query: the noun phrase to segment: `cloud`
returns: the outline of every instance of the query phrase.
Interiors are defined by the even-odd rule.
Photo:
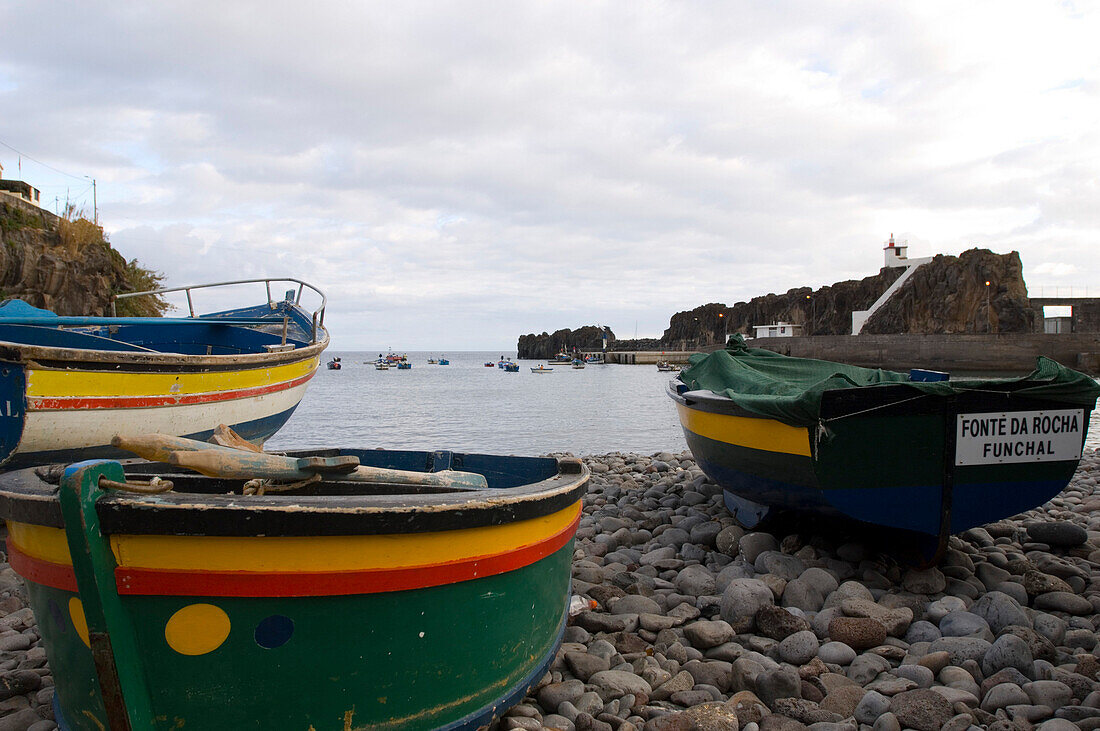
[[[1100,230],[1097,200],[1100,120],[1098,18],[1093,8],[1031,2],[883,3],[845,3],[403,3],[396,5],[216,3],[160,4],[137,9],[101,3],[62,3],[47,16],[34,5],[10,4],[1,9],[0,103],[6,111],[2,140],[76,178],[24,164],[25,177],[40,183],[45,197],[86,196],[83,174],[97,178],[100,215],[122,252],[166,272],[172,284],[248,276],[291,275],[313,280],[328,291],[335,342],[341,348],[505,348],[521,333],[601,322],[623,335],[658,335],[676,310],[868,275],[880,266],[880,243],[892,232],[907,231],[914,257],[974,247],[1021,251],[1027,276],[1096,278],[1091,248]]]

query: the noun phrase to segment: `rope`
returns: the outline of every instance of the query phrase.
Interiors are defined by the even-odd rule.
[[[173,490],[174,486],[173,482],[155,476],[147,482],[142,481],[126,482],[119,482],[107,479],[105,476],[100,476],[98,483],[100,489],[111,489],[141,494],[157,494],[167,492]]]
[[[889,403],[876,406],[866,409],[839,416],[833,417],[829,419],[819,419],[820,423],[827,423],[884,409],[889,408],[918,399],[927,397],[933,394],[921,394],[898,401],[893,401]]]
[[[323,477],[319,474],[315,474],[304,480],[298,482],[287,484],[277,484],[270,480],[256,479],[250,480],[245,483],[243,487],[243,494],[262,496],[266,493],[285,492],[300,488],[310,484],[322,481]]]

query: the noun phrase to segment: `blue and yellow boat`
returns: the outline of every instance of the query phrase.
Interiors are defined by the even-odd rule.
[[[330,339],[324,327],[325,296],[319,290],[297,279],[261,279],[166,289],[117,296],[121,298],[177,292],[186,293],[189,317],[66,317],[12,299],[0,305],[0,465],[7,467],[120,455],[109,443],[115,434],[142,431],[205,439],[219,423],[228,425],[246,439],[260,445],[285,423],[299,403]],[[196,315],[192,304],[195,291],[245,284],[265,284],[268,298],[259,305]],[[312,312],[302,306],[302,295],[307,291],[320,302]],[[272,284],[293,286],[281,300],[271,297]]]
[[[724,350],[691,356],[691,366],[668,385],[688,444],[701,469],[724,490],[725,504],[744,526],[753,527],[772,511],[786,510],[845,516],[869,523],[934,536],[942,547],[949,535],[1031,509],[1049,500],[1066,486],[1076,469],[1100,386],[1091,378],[1041,357],[1034,373],[1018,378],[915,381],[908,374],[784,356],[770,351],[748,348],[737,335]]]

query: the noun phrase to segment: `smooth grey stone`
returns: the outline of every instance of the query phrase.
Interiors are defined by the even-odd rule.
[[[624,596],[610,601],[610,613],[614,615],[633,614],[662,614],[664,613],[660,605],[656,601],[649,597],[636,594],[628,594]]]
[[[1062,682],[1050,680],[1042,680],[1025,683],[1022,688],[1032,703],[1038,705],[1044,705],[1056,709],[1069,703],[1072,698],[1072,690]]]
[[[1023,585],[1014,581],[1005,581],[991,588],[1007,595],[1014,599],[1022,606],[1028,605],[1028,593]]]
[[[804,570],[798,578],[820,592],[823,596],[827,596],[838,588],[839,584],[836,578],[828,571],[822,568],[816,567],[811,567]]]
[[[1068,626],[1065,620],[1050,614],[1039,612],[1034,613],[1033,625],[1034,629],[1056,646],[1061,645],[1064,639]]]
[[[987,677],[1004,668],[1012,667],[1023,673],[1029,671],[1033,661],[1033,657],[1030,649],[1024,640],[1012,634],[1004,634],[995,640],[981,661],[982,672]]]
[[[715,545],[718,551],[729,556],[734,557],[738,555],[739,549],[739,541],[745,534],[744,529],[739,526],[732,525],[724,528],[718,533],[715,539]]]
[[[939,629],[943,636],[954,637],[977,637],[992,642],[994,637],[986,620],[978,615],[965,611],[955,611],[947,614],[939,621]]]
[[[952,596],[946,596],[933,601],[928,604],[925,611],[927,620],[937,624],[945,616],[949,613],[955,611],[967,611],[967,603],[958,597]]]
[[[678,590],[685,595],[696,596],[712,595],[716,593],[716,583],[714,574],[702,566],[694,565],[683,568],[678,574],[674,582]]]
[[[683,626],[684,636],[689,640],[692,646],[700,650],[704,650],[721,645],[732,640],[736,634],[733,627],[727,622],[723,620],[701,620]]]
[[[841,642],[831,641],[821,645],[818,650],[818,656],[824,663],[844,666],[849,665],[857,656],[856,651],[847,645]]]
[[[970,611],[986,620],[993,632],[998,633],[1005,627],[1011,625],[1032,626],[1028,615],[1014,599],[1008,595],[994,590],[981,597],[971,606]]]
[[[1087,598],[1068,592],[1059,591],[1040,594],[1033,599],[1032,605],[1036,610],[1051,611],[1060,611],[1072,615],[1083,616],[1091,614],[1095,611]]]
[[[931,642],[940,638],[942,634],[939,628],[935,625],[928,621],[922,620],[918,620],[910,625],[906,632],[904,639],[908,643],[913,644],[919,642]]]
[[[572,679],[557,683],[550,683],[539,690],[537,697],[539,705],[547,712],[556,712],[563,703],[571,703],[579,698],[584,692],[584,681]]]
[[[798,608],[803,611],[819,611],[825,602],[825,595],[817,588],[799,577],[787,583],[782,595],[781,602],[782,606]]]
[[[1063,640],[1063,645],[1071,649],[1078,649],[1091,650],[1096,646],[1097,640],[1096,635],[1092,631],[1085,629],[1071,629],[1066,632],[1065,638]]]
[[[628,693],[636,695],[643,692],[648,696],[652,691],[651,685],[642,678],[630,672],[615,670],[608,670],[596,673],[589,678],[589,683],[596,687],[601,697],[606,701],[619,697]]]
[[[891,666],[888,661],[881,657],[870,653],[865,653],[855,658],[849,666],[846,673],[847,677],[861,686],[865,686],[876,678],[880,673],[889,671]]]
[[[739,542],[739,549],[741,554],[749,564],[754,563],[759,555],[766,551],[773,551],[778,549],[778,543],[773,535],[763,532],[752,532],[742,536]]]
[[[1045,721],[1036,727],[1034,731],[1080,731],[1080,727],[1068,720],[1060,718],[1055,718]]]
[[[790,668],[780,668],[770,671],[765,671],[756,677],[756,694],[769,708],[774,708],[775,701],[780,698],[801,698],[801,681],[796,671]]]
[[[990,642],[977,638],[949,637],[943,637],[932,642],[929,648],[929,653],[941,651],[945,651],[950,654],[952,664],[958,665],[968,659],[980,661],[991,646]]]
[[[1053,521],[1049,522],[1039,522],[1028,524],[1026,528],[1027,534],[1032,540],[1054,546],[1070,548],[1083,544],[1088,538],[1087,531],[1080,526],[1073,523],[1062,521]]]
[[[982,701],[981,709],[989,712],[1011,705],[1021,705],[1029,703],[1028,695],[1017,685],[1012,683],[1002,683],[995,686],[988,691]]]
[[[927,569],[909,569],[902,578],[902,587],[907,591],[917,594],[927,595],[941,593],[946,587],[946,578],[938,568],[932,567]]]
[[[760,608],[774,603],[772,592],[764,582],[758,579],[734,579],[723,592],[720,609],[721,617],[727,621],[737,633],[745,633],[751,631],[755,625],[755,615]]]
[[[931,687],[935,679],[934,674],[931,669],[918,664],[906,665],[903,664],[891,671],[896,676],[910,680],[916,683],[919,688],[927,688]]]
[[[817,655],[819,647],[817,636],[811,630],[803,630],[787,637],[780,642],[777,651],[780,659],[793,665],[800,666],[808,662]]]
[[[876,719],[872,727],[873,731],[901,731],[901,725],[894,714],[889,712],[885,712]]]
[[[784,554],[776,550],[765,550],[759,554],[753,563],[755,570],[759,573],[770,573],[787,581],[791,581],[799,577],[805,569],[801,560],[794,556]]]

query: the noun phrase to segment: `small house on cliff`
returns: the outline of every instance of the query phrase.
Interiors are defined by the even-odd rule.
[[[40,191],[24,181],[3,179],[3,167],[0,163],[0,194],[21,199],[41,208]]]

